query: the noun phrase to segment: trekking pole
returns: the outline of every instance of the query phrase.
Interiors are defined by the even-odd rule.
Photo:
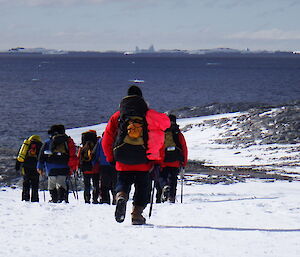
[[[150,219],[152,212],[153,207],[154,193],[155,183],[154,178],[151,183],[152,183],[151,195],[150,202],[149,217]]]
[[[184,175],[185,171],[184,167],[181,167],[180,175],[181,181],[181,203],[183,203],[183,189]]]
[[[153,177],[152,176],[151,188],[152,186],[151,193],[150,204],[149,215],[149,219],[151,216],[153,207],[154,193],[155,185],[156,181],[158,184],[159,170],[160,169],[158,165],[155,165],[152,171]]]
[[[74,189],[73,184],[71,180],[71,178],[68,179],[70,180],[68,180],[70,184],[71,188],[72,191],[75,199],[76,199],[76,195]]]
[[[74,181],[75,187],[76,197],[77,201],[79,199],[78,196],[77,180],[77,176],[75,171],[74,173]]]

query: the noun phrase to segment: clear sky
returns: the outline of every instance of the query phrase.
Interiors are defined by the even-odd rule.
[[[191,50],[208,48],[225,47],[240,49],[250,48],[250,50],[300,50],[300,0],[0,0],[0,50],[6,50],[10,48],[20,46],[29,48],[34,47],[42,47],[52,49],[75,50],[95,50],[99,51],[114,50],[134,50],[136,46],[147,48],[153,44],[156,50],[163,49],[184,49]]]

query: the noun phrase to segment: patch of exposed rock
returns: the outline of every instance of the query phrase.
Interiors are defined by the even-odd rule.
[[[16,184],[20,179],[20,172],[15,171],[15,161],[14,157],[16,153],[15,152],[15,151],[10,149],[0,148],[0,186],[10,186]]]
[[[226,127],[227,131],[223,136],[223,138],[217,140],[218,143],[248,146],[258,144],[262,145],[267,144],[296,144],[300,143],[300,105],[293,106],[286,106],[278,108],[254,108],[242,115],[232,119],[221,119],[217,121],[207,121],[207,123],[214,123],[213,125],[217,127]]]
[[[206,126],[225,129],[225,132],[220,139],[216,140],[217,143],[227,144],[231,144],[235,146],[243,146],[245,147],[258,144],[262,145],[269,144],[296,144],[300,143],[300,101],[299,101],[286,105],[277,107],[267,106],[251,108],[237,116],[232,118],[221,118],[205,120],[199,124],[188,125],[181,129],[186,132],[194,126],[204,127]],[[214,105],[212,114],[219,113],[221,105],[227,110],[228,110],[225,104],[220,105]],[[180,117],[186,115],[192,118],[193,114],[193,108],[185,113],[180,112],[176,114]],[[250,105],[246,104],[239,107],[238,104],[235,109],[240,111]],[[231,109],[232,104],[227,107]]]
[[[208,105],[202,106],[184,107],[167,111],[167,113],[171,113],[176,115],[179,118],[185,118],[205,116],[218,114],[229,113],[239,112],[243,112],[247,111],[251,109],[276,108],[300,105],[300,100],[283,104],[273,105],[261,103],[249,103],[245,102],[233,103],[212,103]]]
[[[293,174],[289,173],[279,173],[275,170],[265,170],[260,168],[248,167],[222,166],[214,167],[216,166],[206,166],[200,162],[190,161],[185,169],[186,173],[184,179],[185,183],[188,184],[198,183],[203,184],[222,184],[227,185],[235,183],[246,182],[247,179],[259,179],[265,182],[274,182],[278,180],[283,180],[291,182],[295,180],[299,180],[299,174],[297,173]]]
[[[241,103],[214,103],[207,105],[203,106],[187,107],[180,108],[178,109],[170,110],[166,113],[171,113],[176,115],[178,119],[179,118],[183,118],[196,117],[212,115],[226,113],[243,112],[248,110],[252,108],[258,108],[267,107],[270,105],[258,103],[245,103],[239,102]]]

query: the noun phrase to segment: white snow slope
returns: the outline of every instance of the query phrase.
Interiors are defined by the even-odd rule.
[[[142,226],[131,226],[130,221],[131,201],[129,202],[125,222],[120,224],[114,221],[114,206],[104,205],[92,205],[84,204],[81,191],[78,202],[70,195],[70,204],[56,204],[48,203],[48,192],[46,192],[46,202],[43,201],[42,191],[40,193],[41,203],[29,203],[20,201],[21,193],[20,189],[0,191],[0,243],[0,256],[19,257],[50,257],[57,256],[61,257],[110,256],[114,257],[167,256],[177,257],[194,256],[226,256],[231,257],[278,256],[295,257],[300,255],[300,182],[281,182],[267,183],[251,181],[250,182],[227,185],[192,185],[184,187],[183,203],[169,204],[154,204],[152,218],[148,219],[149,205],[145,211],[148,225]]]
[[[178,256],[233,257],[259,257],[263,256],[278,257],[295,257],[300,255],[300,182],[292,182],[280,181],[269,183],[257,180],[247,180],[247,182],[228,185],[202,185],[198,184],[184,185],[183,203],[174,203],[154,204],[152,216],[148,219],[149,205],[145,211],[148,225],[142,226],[132,226],[130,222],[131,199],[128,203],[126,218],[122,224],[114,221],[114,206],[106,205],[92,205],[84,204],[83,193],[79,191],[79,201],[75,200],[70,193],[70,204],[56,204],[48,203],[49,193],[45,192],[46,202],[43,198],[43,192],[40,192],[40,203],[21,202],[21,189],[3,188],[0,192],[0,257],[83,257],[87,256],[118,257]],[[193,135],[190,129],[185,135],[188,142],[191,159],[201,159],[203,155],[213,163],[217,163],[223,155],[214,151],[219,147],[213,144],[209,144],[209,138],[216,137],[215,128],[207,128],[201,132],[196,130]],[[67,132],[78,142],[80,137],[80,133],[88,128],[78,128]],[[246,160],[239,155],[232,155],[238,164],[242,164]],[[230,154],[224,150],[224,161],[230,161]],[[100,134],[105,125],[95,127]],[[178,200],[180,200],[180,183],[178,189]],[[182,126],[188,120],[180,120]]]

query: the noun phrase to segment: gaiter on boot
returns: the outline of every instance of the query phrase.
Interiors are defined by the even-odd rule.
[[[133,210],[131,214],[132,220],[132,225],[144,225],[146,223],[146,219],[142,216],[142,211],[143,213],[144,207],[142,206],[133,206]]]

